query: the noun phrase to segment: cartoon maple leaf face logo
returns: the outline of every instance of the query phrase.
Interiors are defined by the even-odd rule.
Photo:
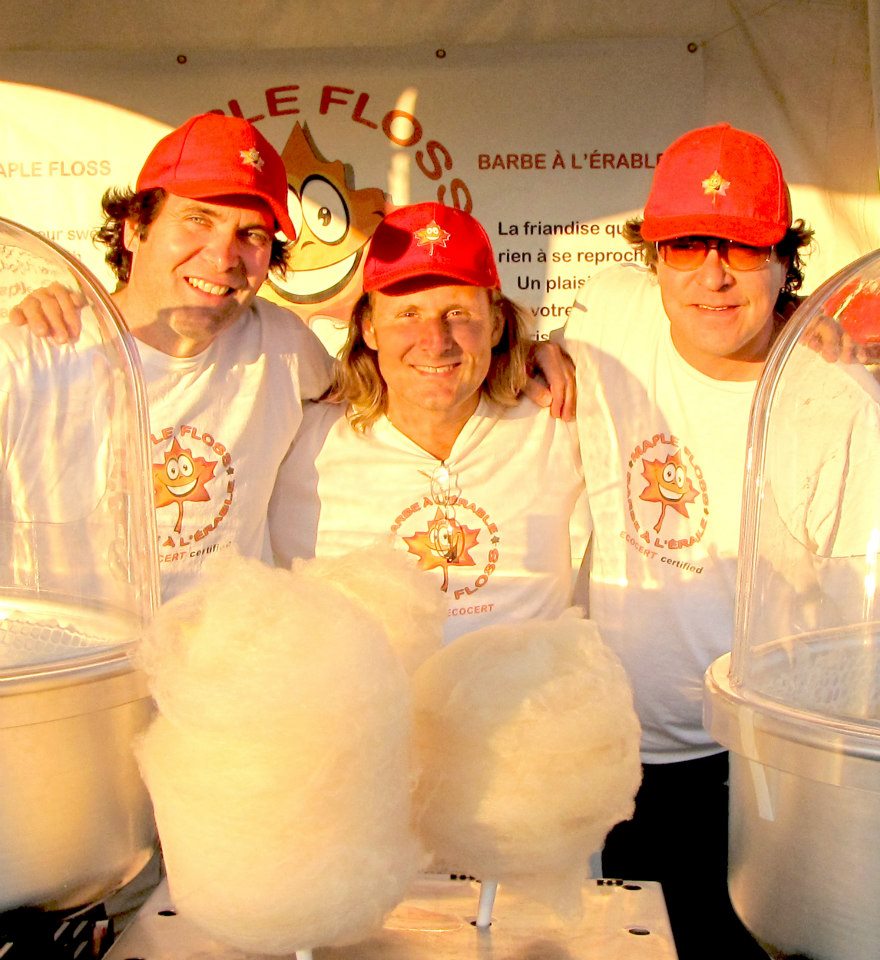
[[[433,256],[435,245],[443,247],[447,247],[447,242],[452,235],[433,220],[421,229],[414,231],[413,235],[417,242],[417,246],[429,246],[429,255]]]
[[[474,566],[475,562],[469,551],[478,543],[478,531],[468,528],[445,516],[439,507],[433,520],[429,522],[427,530],[404,538],[410,552],[418,556],[418,567],[424,571],[440,567],[443,571],[443,581],[441,589],[446,592],[448,585],[448,566]]]
[[[187,501],[209,501],[210,496],[205,487],[206,482],[213,478],[217,461],[208,461],[201,457],[194,457],[191,450],[182,448],[176,437],[171,447],[164,455],[164,462],[159,464],[153,463],[152,470],[155,505],[157,509],[174,504],[178,506],[178,516],[174,529],[177,534],[181,532],[183,512],[183,503]]]
[[[689,517],[687,505],[696,499],[697,493],[681,461],[680,452],[667,456],[665,461],[656,460],[643,462],[643,476],[649,483],[640,495],[640,499],[647,502],[657,502],[661,504],[660,516],[654,530],[659,533],[661,528],[667,507],[671,507],[684,517]]]

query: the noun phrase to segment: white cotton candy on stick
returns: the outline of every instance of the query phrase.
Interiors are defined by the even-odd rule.
[[[350,944],[371,934],[402,897],[424,859],[410,826],[410,703],[407,677],[380,624],[359,604],[333,584],[227,556],[207,568],[202,586],[159,609],[142,654],[161,710],[140,745],[139,760],[153,800],[172,897],[179,913],[227,944],[254,953],[285,955],[317,946]]]
[[[420,772],[415,795],[416,826],[437,867],[520,888],[568,915],[578,912],[589,856],[600,848],[612,825],[631,816],[640,779],[639,730],[629,682],[617,657],[603,644],[594,623],[569,615],[559,619],[489,627],[463,636],[430,658],[414,676],[415,741]]]
[[[392,647],[400,657],[410,674],[443,644],[443,626],[447,613],[447,599],[431,577],[426,577],[410,556],[385,541],[378,541],[373,545],[335,557],[323,557],[307,561],[294,561],[293,569],[307,575],[332,580],[365,605],[384,624]]]

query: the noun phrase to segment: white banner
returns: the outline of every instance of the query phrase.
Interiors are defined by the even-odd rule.
[[[304,226],[292,252],[293,273],[269,294],[309,317],[328,341],[328,318],[344,318],[358,291],[360,255],[386,205],[434,199],[474,212],[493,239],[505,292],[531,308],[539,335],[561,325],[578,289],[597,268],[635,256],[619,235],[623,220],[641,212],[659,152],[684,130],[723,118],[704,118],[701,55],[675,39],[550,45],[292,52],[157,54],[96,61],[90,54],[10,55],[5,62],[0,139],[0,215],[34,228],[69,249],[112,286],[112,277],[87,237],[100,221],[99,198],[106,187],[132,185],[146,154],[160,134],[192,114],[209,110],[248,117],[283,153],[291,187],[292,213]],[[841,203],[876,204],[877,197],[830,198],[820,185],[802,187],[807,210],[799,209],[799,185],[792,188],[797,215],[839,211]],[[822,278],[861,253],[844,236],[838,245],[831,226],[822,230]]]

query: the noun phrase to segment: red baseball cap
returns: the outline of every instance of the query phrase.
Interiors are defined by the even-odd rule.
[[[656,169],[641,228],[642,237],[650,242],[697,235],[719,237],[755,246],[769,246],[780,241],[792,223],[789,193],[779,161],[767,143],[758,136],[722,123],[690,131],[673,142],[662,155]]]
[[[425,202],[399,208],[386,215],[373,234],[365,261],[363,275],[363,290],[391,293],[447,284],[452,281],[458,284],[493,289],[501,288],[490,239],[482,225],[468,213],[436,202]]]
[[[175,195],[197,200],[217,197],[243,195],[256,197],[269,204],[278,226],[291,241],[297,236],[287,208],[288,186],[286,172],[280,155],[257,129],[245,119],[209,113],[192,117],[157,143],[145,162],[137,181],[137,191],[162,188]]]

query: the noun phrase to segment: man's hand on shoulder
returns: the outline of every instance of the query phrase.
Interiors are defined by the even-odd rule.
[[[804,332],[804,337],[808,345],[829,362],[876,364],[880,359],[880,296],[871,282],[863,284],[859,281],[851,281],[833,294],[823,304],[821,314],[814,319]]]
[[[552,416],[566,420],[574,420],[576,408],[576,384],[574,363],[569,355],[555,342],[545,340],[535,342],[531,347],[529,359],[530,378],[524,390],[527,397],[540,406],[549,407]]]
[[[47,337],[60,344],[76,341],[81,333],[80,311],[85,305],[85,299],[79,291],[71,290],[58,283],[52,283],[48,287],[36,289],[17,305],[10,310],[9,319],[12,324],[19,326],[27,326],[35,336],[43,338]]]
[[[865,362],[864,352],[862,348],[852,340],[835,319],[820,314],[804,332],[804,342],[827,362],[856,363]]]

